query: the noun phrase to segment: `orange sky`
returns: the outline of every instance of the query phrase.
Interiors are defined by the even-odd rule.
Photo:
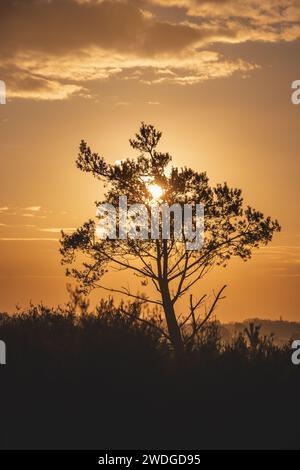
[[[7,83],[7,104],[0,106],[1,185],[0,204],[0,310],[12,310],[17,302],[25,307],[30,300],[53,304],[67,300],[64,271],[59,262],[58,246],[59,228],[76,228],[95,213],[94,201],[99,198],[100,187],[92,178],[76,169],[75,160],[81,138],[110,162],[134,155],[128,143],[142,120],[152,123],[163,131],[160,149],[171,153],[175,166],[188,165],[200,171],[206,170],[213,184],[224,181],[242,188],[246,202],[279,220],[283,230],[267,248],[256,251],[249,262],[234,260],[228,269],[211,274],[197,290],[206,292],[227,283],[227,297],[219,307],[218,315],[221,320],[234,320],[255,316],[299,320],[300,247],[299,194],[300,106],[291,104],[291,83],[300,77],[300,2],[291,0],[210,1],[164,0],[103,2],[66,0],[16,2],[9,0],[0,4],[1,27],[0,36],[0,79]]]

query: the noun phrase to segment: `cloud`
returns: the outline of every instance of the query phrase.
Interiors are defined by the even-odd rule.
[[[242,0],[149,0],[150,4],[163,6],[168,12],[168,9],[176,7],[182,10],[186,16],[188,20],[202,27],[203,23],[208,28],[215,28],[216,34],[211,38],[207,38],[209,42],[234,43],[239,43],[249,41],[263,41],[268,42],[293,41],[300,38],[300,4],[299,0],[250,0],[246,1]],[[227,33],[231,30],[231,36]]]
[[[260,37],[263,41],[268,28],[277,38],[277,40],[291,40],[289,32],[295,26],[299,26],[300,14],[300,5],[298,0],[248,0],[247,2],[243,0],[149,0],[150,3],[162,6],[166,8],[175,7],[184,9],[187,16],[200,19],[204,17],[207,21],[212,22],[216,25],[225,25],[231,22],[243,29],[247,29],[249,34],[249,40],[253,37]],[[244,28],[241,27],[244,23]]]
[[[68,232],[72,232],[76,230],[77,229],[73,227],[69,228],[70,227],[64,228],[65,227],[59,228],[56,227],[52,228],[44,228],[39,230],[43,232],[54,233],[60,233],[61,231]]]
[[[239,0],[101,0],[29,0],[25,1],[7,0],[0,3],[1,31],[0,74],[7,84],[7,97],[50,100],[63,100],[75,95],[90,97],[89,82],[117,77],[151,83],[172,82],[176,84],[192,84],[213,78],[227,77],[237,72],[246,73],[254,69],[256,64],[249,64],[242,60],[229,60],[211,49],[215,43],[238,43],[246,41],[291,41],[300,37],[299,14],[300,8],[298,0],[267,0],[263,3],[257,0],[246,2]],[[174,6],[179,7],[181,14],[174,15]],[[161,6],[165,12],[161,16]]]
[[[36,215],[36,213],[23,213],[22,215],[23,217],[32,218],[41,218],[43,219],[47,217],[44,215]]]
[[[29,218],[43,219],[47,218],[48,215],[52,213],[52,211],[48,209],[42,208],[42,206],[34,205],[36,206],[20,207],[21,206],[10,207],[6,206],[0,207],[0,215],[5,216],[13,216]]]
[[[119,101],[115,103],[114,106],[126,106],[130,105],[130,102],[124,101]]]
[[[30,206],[25,208],[26,211],[30,211],[35,212],[40,211],[41,207],[42,206]]]
[[[295,278],[300,276],[300,245],[271,245],[273,246],[262,247],[257,253],[260,257],[261,260],[270,272],[271,275],[275,277],[280,277]]]
[[[73,0],[27,0],[26,3],[13,0],[8,0],[1,2],[0,11],[3,21],[0,34],[1,43],[5,45],[5,56],[26,51],[39,51],[58,56],[71,53],[84,55],[84,51],[92,47],[96,47],[106,51],[145,56],[181,50],[207,36],[211,36],[211,29],[199,29],[184,23],[172,23],[165,21],[161,21],[152,15],[148,15],[132,1],[122,1],[116,0],[80,2]]]
[[[20,238],[14,237],[5,237],[7,238],[2,237],[1,239],[0,237],[0,241],[53,241],[57,242],[59,240],[56,238],[40,238],[36,237],[34,238],[18,237]]]

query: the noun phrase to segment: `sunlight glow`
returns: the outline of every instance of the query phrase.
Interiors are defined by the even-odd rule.
[[[114,166],[121,167],[122,166],[122,162],[126,161],[123,159],[121,160],[117,160],[114,162]]]
[[[154,200],[155,199],[160,199],[163,193],[163,189],[158,185],[156,184],[152,184],[148,186],[148,190],[151,194]]]

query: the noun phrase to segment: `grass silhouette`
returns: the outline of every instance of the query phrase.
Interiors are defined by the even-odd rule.
[[[298,396],[300,381],[299,369],[290,362],[291,351],[289,345],[282,347],[275,346],[271,337],[261,337],[258,330],[250,326],[248,332],[256,332],[255,341],[250,341],[247,332],[236,335],[227,346],[221,341],[218,323],[212,321],[207,323],[188,352],[185,364],[178,366],[167,341],[152,325],[138,321],[139,307],[136,303],[116,306],[112,300],[102,301],[93,313],[87,311],[87,304],[77,300],[63,308],[51,309],[41,305],[30,307],[13,315],[0,314],[0,336],[7,344],[7,365],[1,367],[1,409],[0,448],[5,449],[140,449],[291,448],[299,447],[297,430],[299,417]]]

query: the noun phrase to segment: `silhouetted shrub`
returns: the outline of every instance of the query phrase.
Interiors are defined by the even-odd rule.
[[[240,333],[227,345],[221,339],[218,322],[208,322],[198,334],[193,344],[188,347],[185,364],[177,364],[167,341],[160,331],[161,320],[158,314],[149,322],[144,320],[139,303],[115,305],[112,300],[102,301],[92,313],[76,294],[65,308],[50,309],[42,305],[34,306],[13,315],[0,314],[0,337],[7,343],[7,365],[0,366],[1,394],[0,448],[96,448],[100,449],[127,448],[195,448],[297,448],[298,396],[300,383],[299,370],[291,364],[289,345],[281,348],[273,346],[272,337],[261,336],[259,329],[249,326],[248,333],[255,335],[255,341],[251,341],[247,332]]]

